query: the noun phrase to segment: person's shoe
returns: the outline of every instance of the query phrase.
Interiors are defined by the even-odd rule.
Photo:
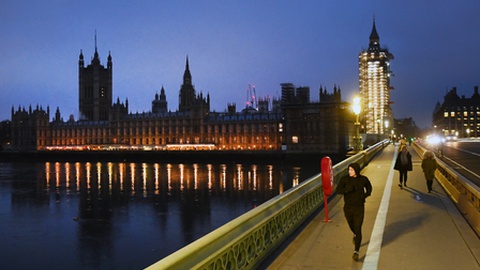
[[[402,184],[398,184],[399,187],[402,188]]]
[[[407,185],[408,184],[404,183],[404,186],[407,187]]]
[[[359,252],[358,251],[354,251],[353,256],[352,255],[353,260],[358,261],[359,259]]]

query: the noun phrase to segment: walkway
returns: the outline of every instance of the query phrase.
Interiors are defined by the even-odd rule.
[[[408,174],[408,187],[401,190],[398,186],[398,172],[393,170],[393,162],[399,146],[390,145],[361,172],[371,180],[373,187],[372,197],[367,198],[365,218],[363,229],[363,239],[358,262],[352,260],[353,248],[351,233],[343,215],[343,196],[336,196],[329,205],[329,218],[332,222],[325,222],[325,212],[319,212],[268,261],[262,269],[275,270],[314,269],[424,269],[480,269],[480,240],[436,181],[434,184],[434,192],[426,193],[426,186],[421,167],[421,159],[412,148],[408,148],[413,157],[413,171]]]

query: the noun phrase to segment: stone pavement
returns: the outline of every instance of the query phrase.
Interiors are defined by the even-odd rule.
[[[339,195],[332,198],[328,208],[330,222],[325,222],[325,211],[319,211],[264,264],[260,269],[277,270],[314,269],[434,269],[438,270],[447,269],[480,269],[480,239],[469,225],[438,183],[434,180],[433,193],[428,193],[421,166],[421,159],[413,149],[409,147],[413,163],[413,171],[408,173],[407,187],[400,189],[398,185],[399,173],[393,170],[393,163],[399,147],[392,144],[387,147],[361,172],[371,180],[373,187],[372,196],[368,198],[365,207],[365,218],[363,226],[363,237],[359,261],[354,261],[352,257],[353,251],[352,236],[343,214],[343,196]]]

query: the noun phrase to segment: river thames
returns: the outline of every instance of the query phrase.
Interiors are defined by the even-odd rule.
[[[277,195],[319,172],[318,162],[303,162],[299,165],[265,161],[260,163],[183,163],[123,162],[0,162],[0,257],[2,269],[142,269],[150,265]]]

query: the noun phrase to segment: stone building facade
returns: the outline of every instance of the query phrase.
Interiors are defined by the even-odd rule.
[[[333,93],[329,94],[326,90],[320,87],[319,96],[319,102],[310,102],[310,91],[308,87],[302,87],[296,88],[291,84],[282,84],[282,109],[284,116],[285,145],[287,150],[295,152],[315,152],[320,150],[324,153],[340,153],[346,150],[349,145],[354,133],[353,126],[354,115],[351,111],[349,103],[341,101],[341,90],[335,86]]]
[[[470,98],[463,96],[460,97],[457,93],[457,88],[453,87],[444,97],[443,103],[437,103],[433,113],[433,124],[437,132],[441,132],[445,136],[453,136],[461,138],[474,137],[480,137],[480,96],[478,86],[475,86],[472,96]]]
[[[19,150],[152,150],[255,150],[305,152],[340,153],[346,152],[352,137],[354,116],[348,103],[341,101],[341,91],[336,86],[330,95],[322,86],[319,91],[319,102],[310,102],[310,87],[295,87],[292,83],[281,84],[282,90],[281,100],[259,100],[257,108],[248,107],[238,112],[235,104],[229,104],[225,112],[210,112],[210,94],[196,93],[193,84],[187,56],[183,81],[179,94],[179,107],[177,111],[169,111],[165,91],[162,86],[160,94],[155,94],[151,111],[142,113],[129,113],[128,99],[122,102],[118,99],[107,107],[105,102],[111,102],[112,90],[112,58],[109,54],[106,68],[101,66],[96,47],[94,56],[90,65],[85,68],[82,51],[79,58],[79,106],[81,113],[80,119],[76,120],[72,116],[66,121],[62,118],[58,107],[50,122],[50,108],[44,109],[40,107],[33,109],[12,108],[12,148]]]

